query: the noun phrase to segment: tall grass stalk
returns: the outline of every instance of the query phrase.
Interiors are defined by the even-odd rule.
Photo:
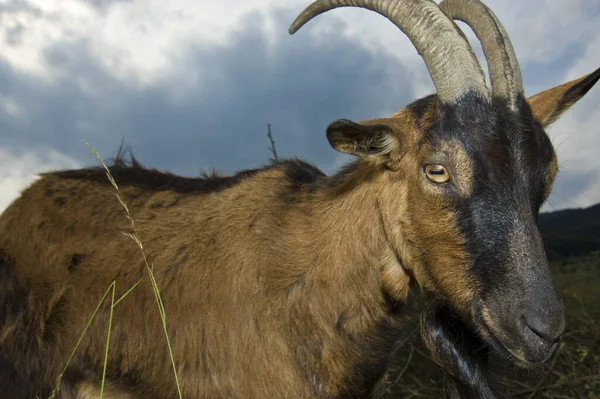
[[[140,249],[145,266],[148,273],[157,304],[174,374],[175,382],[179,398],[182,399],[182,395],[171,344],[166,325],[166,315],[162,299],[153,271],[153,267],[149,263],[145,253],[143,244],[138,234],[135,222],[126,203],[122,197],[119,188],[108,167],[94,148],[84,139],[82,139],[87,146],[89,150],[102,164],[105,169],[107,177],[110,182],[115,189],[117,198],[119,202],[126,212],[126,217],[130,222],[133,233],[123,233],[134,241]],[[140,279],[119,298],[115,302],[116,281],[112,282],[103,295],[78,340],[67,362],[62,371],[59,375],[54,389],[51,395],[48,399],[55,399],[60,389],[60,385],[63,377],[92,322],[98,312],[108,293],[112,291],[108,330],[104,361],[100,394],[100,399],[102,399],[105,385],[106,373],[114,307],[129,295],[139,284],[142,280]]]
[[[151,267],[146,256],[142,242],[138,234],[135,222],[126,203],[122,197],[119,188],[108,167],[94,148],[84,139],[82,139],[87,146],[89,150],[102,164],[105,169],[107,177],[110,182],[116,190],[116,195],[119,202],[125,210],[127,218],[129,219],[133,233],[123,233],[134,241],[140,249],[145,266],[149,276],[159,311],[172,366],[177,390],[179,398],[182,399],[182,395],[179,380],[173,355],[172,348],[166,325],[166,315],[163,303],[153,271],[153,266]]]

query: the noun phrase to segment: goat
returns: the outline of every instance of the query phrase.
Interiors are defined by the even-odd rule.
[[[564,307],[553,285],[536,220],[558,171],[557,156],[544,129],[587,93],[600,77],[600,70],[526,98],[518,62],[507,34],[495,15],[478,0],[444,0],[439,6],[431,0],[318,0],[303,11],[289,29],[291,34],[319,14],[344,6],[359,6],[382,14],[406,34],[424,59],[437,93],[418,99],[391,116],[363,121],[335,120],[325,131],[332,148],[357,157],[332,177],[296,158],[227,176],[186,178],[117,159],[109,168],[134,219],[163,300],[176,370],[183,398],[305,398],[368,397],[386,369],[390,352],[400,334],[402,305],[408,301],[411,281],[428,291],[437,301],[422,317],[422,336],[434,359],[448,375],[455,397],[497,397],[487,373],[485,347],[518,366],[534,367],[551,357],[565,328]],[[99,299],[114,280],[118,298],[147,274],[138,246],[126,235],[132,228],[101,167],[47,172],[25,189],[0,217],[0,398],[48,398]],[[109,397],[176,398],[177,394],[160,318],[151,286],[145,279],[114,307],[110,353],[106,373]],[[110,306],[101,307],[62,377],[60,396],[86,398],[97,395],[104,357]],[[483,70],[455,19],[470,25],[482,43],[491,78],[491,89],[486,86]]]

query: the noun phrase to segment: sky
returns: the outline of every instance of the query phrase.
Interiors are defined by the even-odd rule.
[[[89,152],[82,139],[86,140],[106,159],[115,155],[122,141],[131,147],[135,156],[144,165],[189,176],[211,169],[229,173],[266,164],[270,156],[266,131],[270,122],[279,157],[301,157],[330,174],[351,159],[331,149],[325,137],[326,125],[338,118],[357,120],[387,116],[434,89],[423,61],[406,37],[385,18],[363,9],[338,9],[316,18],[294,35],[288,35],[288,26],[310,0],[0,0],[0,212],[42,171],[98,165],[98,160]],[[586,74],[600,67],[600,3],[596,0],[486,0],[509,32],[522,69],[527,96]],[[560,171],[545,211],[584,206],[600,203],[600,89],[598,85],[547,131],[558,151]],[[460,22],[481,60],[481,47],[468,27]]]

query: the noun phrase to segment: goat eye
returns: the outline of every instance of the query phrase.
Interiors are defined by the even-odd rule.
[[[435,164],[430,164],[425,166],[425,173],[429,180],[435,183],[444,183],[446,182],[451,178],[447,170],[443,165]]]

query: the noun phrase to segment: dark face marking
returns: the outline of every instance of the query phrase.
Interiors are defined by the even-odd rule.
[[[486,340],[501,351],[525,365],[546,360],[553,352],[558,338],[564,330],[564,309],[552,282],[540,235],[536,223],[540,208],[548,193],[553,177],[554,150],[546,134],[538,123],[533,120],[528,104],[522,98],[518,112],[514,113],[501,101],[489,104],[467,96],[454,107],[442,107],[440,120],[425,135],[424,142],[437,149],[451,141],[460,143],[471,162],[473,175],[470,195],[466,197],[457,195],[456,184],[443,188],[446,202],[455,214],[458,225],[457,233],[464,238],[468,272],[477,287],[470,307],[475,327]]]

